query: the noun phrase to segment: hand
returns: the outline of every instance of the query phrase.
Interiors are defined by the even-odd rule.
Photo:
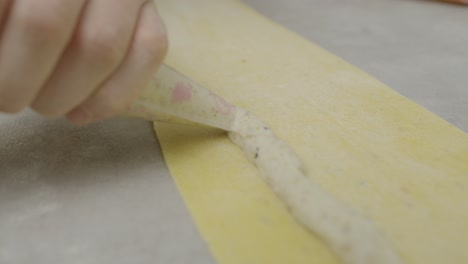
[[[52,119],[66,115],[71,122],[80,125],[106,118],[124,112],[151,78],[164,58],[168,44],[163,24],[152,0],[0,0],[0,111],[14,113],[30,107],[39,113]]]
[[[449,2],[465,5],[468,5],[468,0],[444,0],[442,1]]]

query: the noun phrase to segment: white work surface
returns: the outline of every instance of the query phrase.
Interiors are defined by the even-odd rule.
[[[64,121],[48,121],[28,112],[14,116],[0,115],[0,264],[33,263],[37,264],[64,263],[108,264],[141,263],[215,263],[190,217],[165,165],[150,123],[138,120],[116,119],[80,128],[72,127]],[[398,91],[464,130],[468,131],[468,26],[468,8],[420,0],[356,0],[342,1],[296,0],[248,0],[247,2],[262,13],[308,38],[371,74]]]

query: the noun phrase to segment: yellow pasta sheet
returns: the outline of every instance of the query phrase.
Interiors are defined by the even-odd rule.
[[[159,0],[157,4],[167,24],[171,45],[167,63],[234,103],[249,110],[269,124],[279,136],[294,148],[304,162],[308,175],[323,188],[372,220],[380,227],[406,263],[468,263],[468,136],[464,133],[421,107],[398,94],[373,78],[324,50],[264,18],[237,1],[225,0]],[[260,178],[256,169],[244,156],[240,149],[229,141],[224,133],[212,129],[166,124],[156,124],[156,130],[169,168],[202,235],[206,240],[215,257],[221,264],[298,263],[337,263],[336,258],[319,238],[296,223],[283,204]]]

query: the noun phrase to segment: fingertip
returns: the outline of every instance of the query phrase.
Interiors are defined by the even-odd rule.
[[[54,120],[52,119],[57,119],[63,116],[63,114],[59,114],[57,111],[53,111],[49,104],[46,104],[39,100],[35,100],[34,102],[30,104],[30,108],[37,113],[49,119]]]
[[[91,112],[86,110],[84,107],[77,107],[77,108],[73,110],[66,115],[66,117],[69,121],[75,125],[79,126],[83,126],[88,124],[94,121],[93,116]]]
[[[16,114],[22,112],[27,106],[26,104],[22,103],[13,104],[7,103],[6,101],[4,102],[0,102],[0,112],[3,112],[9,114]]]

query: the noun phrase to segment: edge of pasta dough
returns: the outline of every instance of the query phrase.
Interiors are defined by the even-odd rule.
[[[158,6],[170,33],[171,48],[167,63],[233,103],[249,110],[272,127],[276,134],[295,150],[303,162],[309,177],[323,189],[375,223],[401,256],[405,263],[468,263],[468,254],[462,246],[468,244],[468,204],[466,200],[468,165],[468,138],[466,134],[342,60],[266,19],[236,1],[224,0],[175,1],[159,0]],[[157,124],[156,130],[169,168],[200,231],[219,263],[337,263],[334,255],[321,240],[298,225],[281,202],[259,176],[255,167],[246,160],[241,150],[232,144],[226,136],[218,131],[166,124]]]

